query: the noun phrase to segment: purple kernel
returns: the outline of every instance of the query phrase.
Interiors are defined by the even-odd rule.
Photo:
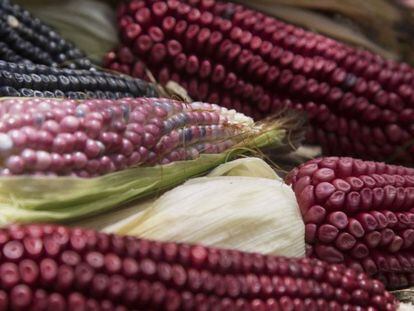
[[[112,129],[116,132],[121,133],[125,131],[126,130],[126,126],[125,122],[124,122],[120,120],[113,122],[111,126]]]
[[[43,151],[37,151],[36,154],[37,160],[34,168],[37,170],[42,171],[43,171],[47,170],[50,166],[52,162],[51,156],[50,153]]]
[[[25,163],[27,167],[33,167],[36,163],[37,158],[36,153],[34,150],[30,149],[26,149],[22,152],[21,156]]]
[[[56,153],[51,153],[51,162],[50,169],[53,171],[60,171],[64,166],[64,162],[63,158],[60,154]]]
[[[367,257],[369,254],[369,250],[367,246],[361,243],[357,243],[351,251],[351,255],[355,258],[360,259]]]
[[[346,214],[344,212],[338,211],[339,212],[334,212],[329,215],[328,218],[329,222],[333,225],[337,227],[339,229],[343,229],[347,227],[348,223],[348,218]]]
[[[306,223],[308,222],[317,223],[315,224],[321,223],[324,219],[326,214],[326,210],[322,207],[318,205],[314,205],[316,206],[312,206],[307,212],[304,217],[304,219]]]
[[[94,158],[98,157],[101,152],[103,152],[103,151],[105,147],[101,144],[97,143],[99,142],[91,139],[88,139],[86,143],[85,152],[85,153],[88,157],[89,158]]]
[[[86,164],[86,171],[89,173],[93,174],[97,173],[100,167],[100,161],[98,160],[88,160]]]
[[[3,248],[3,254],[6,259],[12,260],[16,260],[21,259],[24,253],[24,249],[23,245],[20,241],[14,240],[5,244]]]
[[[142,139],[140,135],[135,132],[131,131],[126,131],[124,135],[125,139],[129,140],[135,147],[135,148],[141,144]]]
[[[339,234],[335,242],[336,247],[341,250],[349,250],[353,248],[356,243],[356,238],[350,234],[346,232],[343,232]]]
[[[47,131],[41,130],[38,134],[38,141],[39,145],[43,146],[44,148],[48,149],[52,146],[53,142],[53,135]]]
[[[112,157],[112,159],[114,164],[117,169],[117,170],[121,170],[125,168],[127,164],[127,160],[125,156],[121,154],[119,154]]]
[[[87,156],[83,153],[81,152],[77,152],[72,155],[73,164],[74,168],[79,169],[80,169],[84,168],[88,160]]]
[[[339,231],[337,227],[327,224],[323,224],[325,225],[320,226],[318,232],[318,238],[321,242],[328,243],[329,243],[335,240],[338,235]]]
[[[376,229],[378,225],[378,223],[376,219],[371,215],[367,213],[359,213],[356,218],[358,219],[364,228],[364,229],[368,231],[372,231]]]
[[[10,303],[13,310],[26,310],[31,307],[30,306],[32,302],[32,298],[33,294],[31,289],[26,285],[22,284],[16,286],[11,290],[10,295]]]
[[[138,152],[134,151],[129,157],[127,160],[128,164],[128,166],[132,166],[137,165],[140,163],[141,159],[141,154]]]
[[[3,263],[0,268],[1,276],[2,274],[1,284],[3,288],[8,289],[14,286],[19,282],[20,278],[20,277],[17,265],[13,263],[7,262],[9,263]]]
[[[335,192],[336,189],[335,188],[331,183],[325,182],[320,182],[315,188],[315,194],[316,198],[322,201],[322,200],[326,200],[331,194]]]
[[[13,142],[13,145],[17,147],[22,147],[26,144],[27,140],[27,136],[25,135],[23,131],[15,130],[13,130],[8,133]]]
[[[143,135],[145,132],[144,126],[142,124],[136,123],[129,123],[127,126],[127,130],[132,131],[140,135]]]
[[[83,125],[83,126],[85,129],[86,134],[91,138],[95,138],[98,137],[103,128],[102,123],[101,121],[94,119],[89,119],[91,120],[86,120]]]
[[[364,240],[366,244],[369,248],[374,248],[378,246],[380,244],[382,237],[381,233],[377,231],[371,231],[373,232],[369,232],[364,238]]]
[[[350,220],[349,218],[348,230],[351,234],[357,238],[360,238],[364,236],[365,232],[364,228],[358,220],[351,218]]]
[[[61,136],[58,136],[54,138],[52,150],[57,153],[63,153],[68,149],[68,145],[66,140]]]
[[[121,152],[127,157],[131,155],[134,150],[134,146],[133,145],[130,141],[126,139],[122,139],[122,147]]]
[[[144,135],[143,139],[143,143],[146,147],[150,148],[154,146],[156,142],[156,141],[155,137],[151,134],[147,132]]]
[[[79,150],[84,148],[88,139],[88,137],[84,132],[78,131],[73,134],[75,139],[75,149]]]
[[[146,119],[146,115],[141,112],[137,110],[134,110],[130,115],[130,119],[132,122],[141,123],[145,123]]]
[[[313,174],[313,181],[316,182],[329,182],[335,179],[335,173],[332,169],[326,168],[322,168],[318,170]]]
[[[73,132],[77,131],[80,125],[80,123],[79,119],[73,116],[67,116],[61,120],[60,125],[62,131],[65,132],[73,133]]]
[[[344,257],[342,253],[335,248],[331,246],[319,245],[318,244],[315,248],[316,253],[318,257],[319,258],[323,260],[327,261],[331,263],[340,263],[344,261]]]
[[[72,169],[73,165],[74,165],[74,161],[72,155],[70,154],[64,154],[63,157],[63,161],[65,169],[69,169],[68,170]]]
[[[24,171],[25,165],[25,163],[21,156],[12,156],[7,159],[5,164],[8,169],[9,169],[11,173],[16,174],[20,174]]]
[[[144,130],[145,128],[145,132],[149,133],[155,137],[158,137],[159,136],[161,132],[159,128],[156,125],[152,124],[147,124],[149,125],[145,125]]]

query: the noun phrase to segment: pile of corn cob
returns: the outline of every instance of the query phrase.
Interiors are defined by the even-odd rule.
[[[287,24],[236,4],[211,0],[166,1],[140,0],[122,1],[118,13],[122,46],[106,56],[106,65],[120,74],[100,70],[80,51],[22,8],[6,0],[0,3],[0,106],[0,224],[5,225],[15,222],[31,224],[9,226],[0,230],[0,310],[207,310],[396,310],[403,307],[387,289],[403,288],[414,285],[414,169],[351,158],[336,157],[315,159],[301,165],[289,174],[282,188],[296,197],[286,213],[296,214],[306,247],[306,258],[296,259],[206,247],[201,236],[198,246],[112,235],[84,229],[34,223],[70,221],[100,213],[177,186],[189,178],[206,173],[231,157],[258,150],[285,152],[300,141],[302,121],[299,115],[271,117],[259,124],[253,121],[287,108],[306,112],[310,120],[309,141],[320,143],[326,153],[413,163],[414,69],[404,64],[398,64]],[[193,98],[207,102],[185,102],[160,97],[159,88],[147,81],[148,68],[162,85],[172,80],[182,84]],[[194,212],[204,206],[193,203]],[[275,197],[270,205],[282,202]]]
[[[106,67],[142,78],[146,76],[145,68],[149,69],[162,84],[172,79],[186,87],[193,98],[218,103],[259,119],[283,107],[306,111],[311,123],[307,141],[320,143],[326,154],[359,156],[366,159],[383,160],[410,163],[414,163],[413,130],[414,112],[412,105],[414,98],[414,71],[410,66],[390,61],[368,51],[360,50],[283,22],[259,12],[228,2],[204,0],[178,1],[135,0],[121,3],[118,10],[118,20],[123,44],[118,49],[107,54]]]

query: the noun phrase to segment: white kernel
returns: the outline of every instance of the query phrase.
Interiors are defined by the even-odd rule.
[[[11,138],[6,134],[2,133],[0,133],[0,154],[6,153],[10,151],[13,147],[13,142]]]

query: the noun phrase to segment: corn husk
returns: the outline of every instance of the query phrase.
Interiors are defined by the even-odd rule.
[[[248,158],[234,161],[224,164],[214,170],[206,177],[193,179],[178,187],[166,193],[157,200],[150,203],[145,210],[140,211],[126,219],[107,227],[103,231],[121,234],[132,235],[156,240],[195,243],[217,247],[234,249],[251,252],[296,257],[304,256],[305,252],[304,231],[304,226],[293,191],[277,176],[272,168],[262,160],[255,158]]]
[[[141,213],[150,207],[158,200],[159,196],[141,199],[136,201],[132,204],[130,204],[124,208],[120,208],[112,210],[110,212],[92,217],[81,219],[71,223],[70,225],[75,226],[85,227],[96,230],[103,230],[109,232],[115,232],[124,225],[126,225],[131,222]],[[273,169],[261,159],[254,157],[249,157],[231,161],[224,164],[220,165],[208,174],[208,176],[245,176],[267,178],[273,179],[278,178],[274,169]]]
[[[17,0],[16,2],[28,10],[35,16],[56,29],[64,38],[73,42],[76,46],[82,50],[92,59],[99,64],[102,60],[106,52],[117,46],[119,41],[118,37],[116,21],[116,12],[109,4],[102,1],[92,0],[65,0],[67,1],[53,0],[43,1],[37,0]]]
[[[397,298],[400,301],[405,303],[410,304],[414,304],[414,292],[414,287],[412,287],[410,288],[398,290],[392,292]],[[412,307],[413,309],[406,309],[409,310],[414,310],[414,306],[414,305],[412,305]]]
[[[141,213],[152,206],[158,199],[158,197],[153,197],[148,199],[140,200],[123,209],[118,209],[102,215],[77,221],[71,224],[74,226],[78,226],[90,228],[96,230],[101,230],[114,233],[125,233],[130,229],[134,227],[134,222]],[[207,176],[211,177],[226,176],[239,176],[275,179],[279,178],[274,169],[261,159],[254,157],[245,158],[234,160],[220,165],[211,171]]]
[[[401,303],[398,308],[398,311],[414,311],[414,305],[410,303]]]
[[[146,197],[157,196],[193,177],[203,175],[212,169],[225,162],[246,153],[257,152],[263,148],[270,148],[285,147],[290,131],[288,126],[299,126],[293,117],[286,117],[247,127],[246,132],[239,144],[229,151],[219,154],[201,155],[198,159],[148,167],[135,167],[96,178],[85,179],[73,177],[49,177],[27,176],[4,177],[0,178],[0,224],[36,222],[67,222],[102,213],[117,208]]]

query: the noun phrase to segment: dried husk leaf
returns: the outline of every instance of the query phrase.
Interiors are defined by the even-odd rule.
[[[276,173],[274,169],[268,164],[260,158],[252,157],[244,158],[225,163],[219,166],[213,170],[207,175],[208,177],[231,176],[239,176],[252,177],[265,178],[274,180],[277,179],[281,180]]]
[[[296,257],[304,256],[305,252],[304,231],[304,226],[293,191],[274,173],[271,167],[262,160],[255,158],[247,158],[230,162],[219,166],[206,177],[193,179],[178,187],[166,193],[153,203],[146,202],[146,210],[141,209],[138,213],[118,223],[105,228],[103,231],[137,236],[151,239],[192,243],[200,243],[206,245],[260,253]]]
[[[157,201],[158,197],[138,201],[123,209],[119,209],[99,216],[75,222],[73,225],[91,228],[97,230],[102,230],[115,233],[126,232],[134,228],[135,220],[138,219],[140,214],[153,205]],[[210,177],[229,176],[237,176],[254,177],[283,180],[275,173],[273,168],[260,158],[252,157],[247,157],[228,162],[220,165],[208,173],[206,176]]]
[[[414,305],[410,303],[401,303],[398,308],[398,311],[414,311]],[[411,298],[411,302],[413,299],[414,298]]]
[[[414,304],[414,287],[405,289],[399,290],[397,290],[392,292],[397,298],[399,300],[402,302],[409,304]]]

